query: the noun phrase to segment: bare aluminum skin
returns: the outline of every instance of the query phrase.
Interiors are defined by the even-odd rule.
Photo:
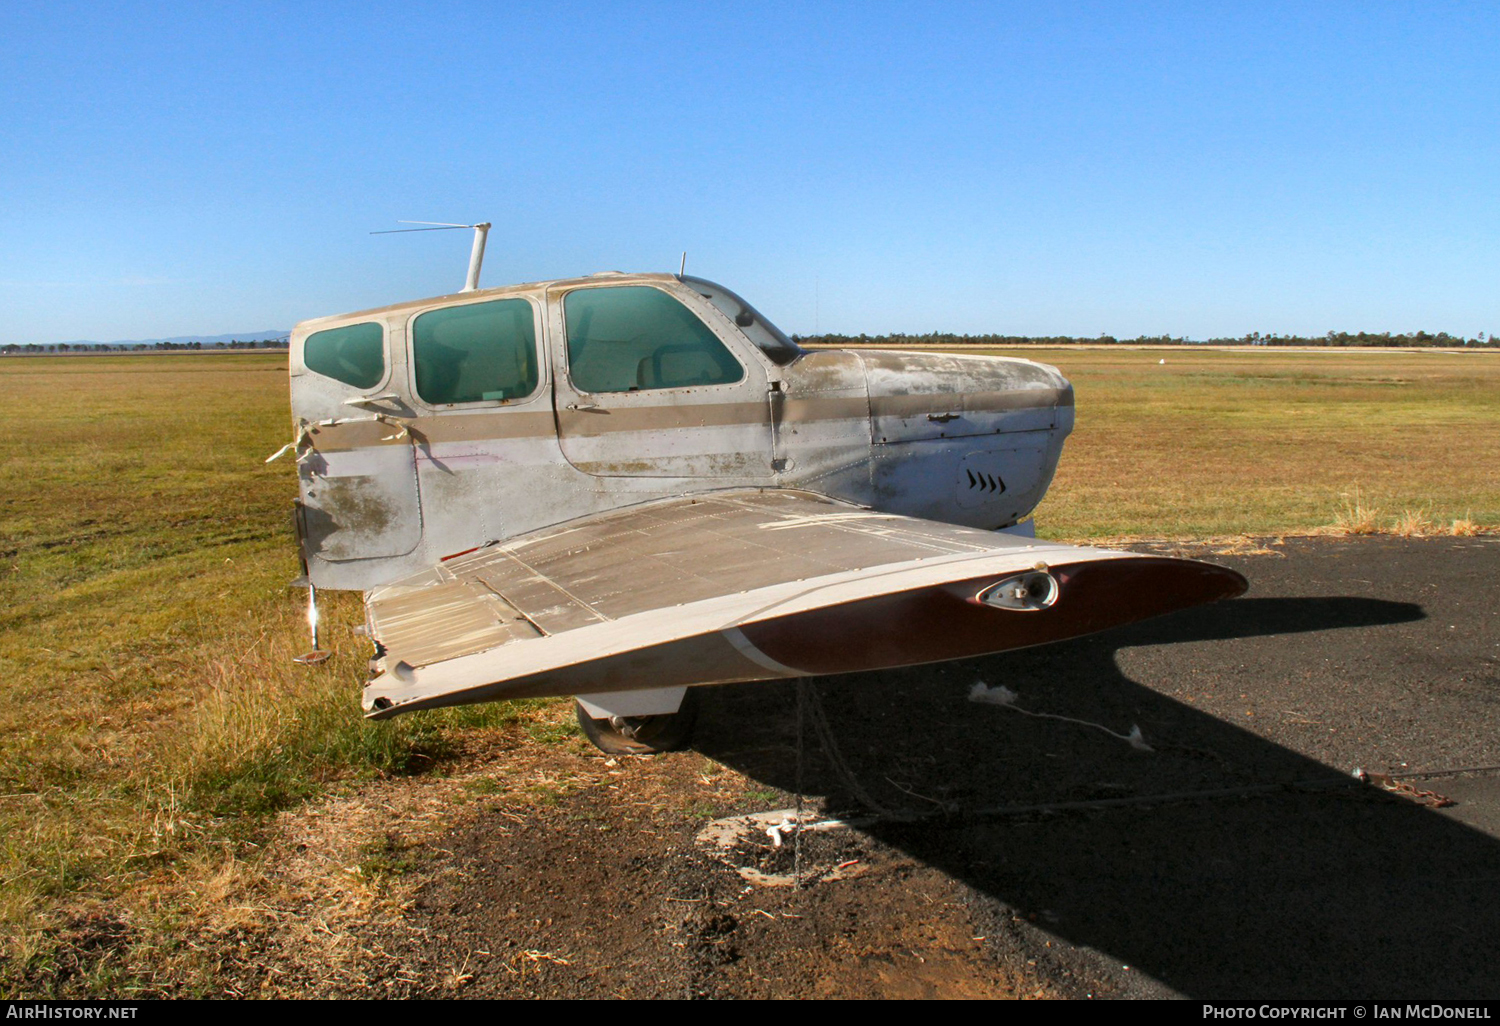
[[[891,351],[797,351],[778,333],[720,285],[669,274],[612,274],[477,290],[304,322],[292,334],[290,364],[302,552],[312,586],[366,591],[367,627],[379,650],[363,704],[377,719],[416,708],[547,694],[591,695],[594,709],[648,708],[650,692],[675,709],[685,686],[907,665],[1042,643],[1243,591],[1242,577],[1205,564],[1035,542],[992,532],[1023,521],[1046,493],[1074,418],[1072,387],[1054,367],[1018,358]],[[744,371],[727,384],[591,393],[575,385],[569,369],[564,299],[577,290],[623,286],[657,288],[709,328]],[[410,343],[414,320],[423,313],[498,299],[523,299],[534,315],[540,373],[532,393],[505,400],[432,405],[418,395]],[[384,328],[384,378],[359,389],[309,369],[303,355],[309,334],[369,322]],[[1052,589],[1044,605],[1023,600],[1037,586]]]

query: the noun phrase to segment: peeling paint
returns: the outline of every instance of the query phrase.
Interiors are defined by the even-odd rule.
[[[618,507],[704,490],[755,486],[814,487],[837,499],[905,514],[989,528],[1025,515],[1044,492],[1072,421],[1072,390],[1056,370],[1025,360],[924,353],[828,351],[806,352],[785,366],[775,365],[697,292],[668,275],[610,275],[608,284],[647,285],[668,292],[701,316],[745,369],[743,380],[722,385],[590,395],[575,390],[568,377],[560,296],[569,289],[602,283],[595,277],[514,286],[407,303],[301,324],[293,334],[293,417],[309,427],[299,478],[309,514],[309,573],[319,587],[367,589],[471,547]],[[522,400],[432,408],[415,396],[408,326],[420,314],[450,305],[507,297],[525,297],[543,310],[537,344],[542,386]],[[301,369],[300,344],[313,331],[371,320],[385,325],[388,367],[382,381],[365,391]],[[1006,463],[1004,502],[958,500],[962,459],[976,450],[1029,452]],[[1050,443],[1032,448],[1011,442],[1040,430]],[[375,412],[349,417],[351,404]]]

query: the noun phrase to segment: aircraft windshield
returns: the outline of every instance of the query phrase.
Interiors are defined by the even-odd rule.
[[[802,355],[804,351],[736,294],[717,284],[697,277],[684,276],[681,280],[703,296],[732,322],[778,366],[786,366]]]

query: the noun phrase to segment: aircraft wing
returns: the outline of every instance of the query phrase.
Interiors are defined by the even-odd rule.
[[[800,490],[736,490],[676,498],[596,514],[479,549],[367,593],[367,627],[379,650],[363,703],[371,719],[423,708],[544,695],[572,695],[861,671],[970,657],[1056,641],[1243,593],[1247,582],[1236,572],[1207,563],[1058,544],[876,512]]]

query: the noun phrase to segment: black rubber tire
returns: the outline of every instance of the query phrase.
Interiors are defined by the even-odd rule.
[[[575,713],[579,724],[587,739],[603,752],[613,755],[645,755],[677,750],[688,746],[697,717],[698,707],[695,689],[689,688],[678,711],[674,713],[628,717],[623,718],[623,730],[617,729],[610,719],[591,717],[580,703],[575,702]]]

